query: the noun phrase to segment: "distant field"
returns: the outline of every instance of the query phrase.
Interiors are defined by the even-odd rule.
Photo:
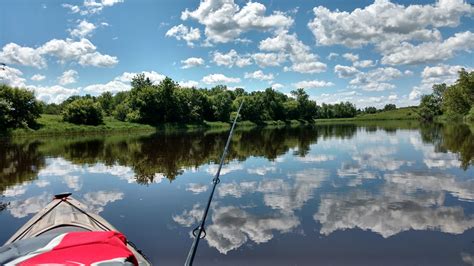
[[[357,116],[353,118],[345,118],[323,119],[316,119],[316,122],[322,122],[345,121],[355,121],[378,120],[413,120],[420,119],[416,111],[418,107],[404,107],[406,108],[401,108],[394,110],[389,111],[385,111],[373,114],[365,114]]]

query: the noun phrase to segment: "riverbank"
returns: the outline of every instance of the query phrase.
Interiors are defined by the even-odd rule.
[[[105,117],[103,124],[97,126],[83,125],[78,125],[62,121],[61,115],[53,115],[43,114],[37,121],[39,125],[37,129],[16,129],[4,136],[22,137],[31,136],[67,135],[93,134],[117,132],[161,132],[183,130],[200,130],[204,129],[209,130],[226,130],[230,127],[230,123],[224,122],[214,122],[204,121],[203,123],[195,124],[168,123],[155,126],[137,123],[126,122],[120,121],[112,117]],[[266,121],[261,124],[257,124],[250,121],[241,121],[237,124],[239,128],[261,126],[298,126],[310,123],[309,122],[294,120],[289,121]]]
[[[183,130],[211,130],[215,131],[228,130],[230,123],[224,122],[213,122],[205,121],[202,123],[192,124],[169,123],[153,126],[143,124],[120,121],[112,117],[105,117],[103,125],[94,126],[82,125],[78,125],[62,121],[61,115],[51,115],[43,114],[37,121],[39,125],[39,129],[17,129],[12,131],[9,135],[15,137],[38,136],[61,135],[100,134],[104,133],[125,132],[165,132]],[[379,121],[389,122],[406,121],[418,122],[419,118],[417,111],[417,107],[407,107],[394,110],[386,111],[373,114],[365,114],[350,118],[317,119],[313,122],[317,124],[336,123],[369,123],[374,125]],[[250,121],[241,121],[237,124],[239,128],[245,128],[259,126],[268,126],[272,127],[309,125],[313,123],[306,121],[293,120],[289,121],[264,121],[258,124]]]
[[[359,121],[375,121],[398,120],[417,120],[420,118],[417,112],[418,107],[406,107],[402,108],[399,108],[395,110],[385,111],[380,112],[372,114],[364,114],[351,118],[343,118],[321,119],[315,119],[316,123],[348,122]]]

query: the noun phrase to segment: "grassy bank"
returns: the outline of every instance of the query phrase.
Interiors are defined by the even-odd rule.
[[[153,126],[143,124],[119,121],[112,117],[105,117],[103,124],[96,126],[78,125],[62,121],[61,115],[51,115],[43,114],[37,121],[39,125],[39,129],[17,129],[12,131],[9,135],[18,137],[36,135],[34,136],[85,134],[120,132],[149,131],[147,132],[185,130],[199,130],[203,129],[222,130],[227,130],[231,124],[224,122],[212,122],[206,121],[199,124],[188,124],[170,123]],[[390,111],[386,111],[374,114],[368,114],[362,115],[352,118],[326,119],[317,119],[315,123],[339,123],[363,121],[414,120],[419,118],[414,107],[409,107]],[[259,126],[281,127],[282,126],[298,126],[311,124],[308,121],[292,120],[290,121],[264,121],[258,124],[250,121],[241,121],[237,124],[239,128],[245,128]]]
[[[404,107],[406,108],[401,108],[394,110],[387,111],[383,111],[378,113],[370,114],[365,114],[359,115],[353,118],[344,118],[322,119],[316,119],[316,123],[335,122],[361,121],[371,121],[394,120],[418,120],[419,116],[416,111],[417,111],[417,107]]]
[[[43,114],[37,121],[39,125],[38,129],[15,129],[7,135],[18,137],[35,136],[60,135],[67,135],[90,134],[102,133],[121,132],[134,132],[138,131],[157,132],[161,132],[181,130],[193,130],[210,129],[219,131],[222,130],[226,130],[230,127],[230,123],[222,122],[214,122],[204,121],[203,123],[195,124],[191,124],[169,123],[153,126],[143,124],[119,121],[112,117],[105,117],[103,124],[98,126],[78,125],[62,121],[62,117],[59,115],[53,115]],[[267,121],[257,124],[250,121],[241,121],[237,124],[239,128],[245,128],[259,126],[298,126],[308,123],[303,121],[291,120],[293,121]]]
[[[152,126],[146,125],[119,121],[111,117],[106,117],[104,120],[104,124],[96,126],[78,125],[62,121],[62,117],[59,115],[51,115],[43,114],[37,121],[39,125],[38,129],[16,129],[11,132],[12,137],[13,136],[47,135],[64,134],[76,134],[91,133],[115,131],[121,131],[125,132],[130,131],[152,131],[156,129]]]

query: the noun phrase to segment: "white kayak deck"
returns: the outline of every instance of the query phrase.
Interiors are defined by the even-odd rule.
[[[5,244],[6,245],[19,240],[35,237],[45,233],[51,233],[58,229],[67,227],[71,231],[119,231],[104,219],[98,215],[93,213],[87,212],[87,207],[70,196],[67,196],[62,198],[55,198],[42,210],[35,215],[16,232]],[[137,251],[134,247],[129,244],[126,245],[135,255],[140,265],[151,265],[144,257],[141,253]]]

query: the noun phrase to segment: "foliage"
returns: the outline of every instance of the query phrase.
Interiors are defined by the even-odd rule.
[[[17,138],[10,142],[5,142],[0,150],[0,169],[10,169],[0,174],[0,194],[6,189],[17,183],[34,180],[40,170],[46,167],[45,158],[60,157],[74,164],[92,164],[101,163],[108,166],[122,165],[132,168],[137,182],[144,185],[153,181],[157,174],[166,176],[170,181],[181,175],[184,169],[196,168],[201,165],[217,162],[227,139],[227,130],[214,130],[176,131],[169,133],[156,133],[118,134],[106,135],[100,134],[86,134],[72,138],[68,136],[60,136],[52,138]],[[474,164],[474,134],[466,124],[440,124],[432,123],[420,124],[415,121],[388,121],[373,123],[368,122],[340,124],[335,125],[325,124],[312,127],[257,127],[235,131],[228,156],[228,161],[244,160],[250,156],[262,157],[272,161],[291,150],[300,155],[305,155],[312,145],[327,138],[350,139],[356,135],[358,130],[365,130],[371,132],[382,129],[390,133],[400,129],[419,129],[424,142],[433,143],[436,152],[452,151],[458,154],[461,167],[465,169]],[[59,116],[44,115],[39,119],[42,124],[46,120],[60,124]],[[104,124],[113,126],[113,124],[128,125],[132,124],[106,120]],[[62,125],[74,127],[95,128],[62,123]],[[142,127],[153,128],[147,126],[135,124]]]
[[[355,105],[349,102],[341,102],[333,105],[327,104],[322,104],[321,108],[318,109],[318,113],[317,117],[326,119],[331,118],[351,118],[356,116],[357,112]]]
[[[5,85],[0,85],[0,131],[3,131],[16,128],[24,128],[36,126],[36,119],[40,116],[41,110],[41,104],[36,100],[33,92],[26,89],[19,88],[15,88]]]
[[[42,113],[45,114],[50,114],[57,115],[61,114],[62,108],[62,106],[55,103],[47,104],[43,103],[42,106]]]
[[[113,111],[113,104],[114,104],[113,100],[113,96],[111,92],[103,92],[97,99],[97,100],[105,114],[107,115],[111,115]]]
[[[386,104],[383,109],[385,111],[396,110],[396,105],[394,104]]]
[[[433,93],[431,94],[422,96],[420,107],[420,117],[424,120],[432,121],[434,117],[444,113],[450,120],[456,119],[464,117],[467,119],[471,117],[470,112],[474,105],[474,71],[468,73],[464,68],[459,71],[459,76],[457,80],[453,85],[449,86],[445,84],[435,84],[433,87]]]
[[[378,111],[376,107],[365,107],[364,112],[364,113],[371,114],[377,113],[377,111]]]
[[[318,107],[315,101],[309,99],[309,96],[302,88],[292,92],[293,98],[269,88],[264,91],[247,92],[240,88],[232,91],[221,85],[208,89],[185,88],[181,87],[170,78],[166,78],[158,84],[154,84],[143,75],[138,75],[132,79],[132,88],[130,92],[115,95],[111,102],[117,102],[112,113],[117,120],[126,121],[155,125],[166,123],[201,123],[205,121],[216,122],[230,122],[231,114],[236,111],[241,102],[246,101],[241,111],[241,119],[263,124],[266,121],[288,121],[297,119],[310,120],[318,117]],[[340,117],[355,115],[352,109],[348,112],[338,113]],[[120,96],[120,100],[115,99]]]
[[[55,115],[43,114],[37,119],[37,123],[41,125],[38,129],[34,131],[22,129],[15,129],[12,133],[13,136],[39,136],[62,135],[76,135],[102,133],[125,132],[138,131],[143,132],[152,131],[156,131],[156,128],[148,125],[120,121],[112,117],[104,117],[103,124],[95,126],[68,123],[64,121],[61,115]]]
[[[76,95],[70,97],[60,104],[43,104],[45,114],[63,114],[64,120],[79,124],[97,125],[101,123],[102,115],[111,116],[120,121],[146,124],[155,126],[170,123],[184,123],[203,124],[209,122],[230,122],[241,102],[245,102],[241,114],[240,120],[247,121],[251,124],[290,123],[297,121],[305,122],[321,118],[348,118],[355,117],[359,112],[351,102],[343,102],[335,104],[324,104],[320,106],[301,88],[293,91],[288,95],[270,88],[261,91],[247,92],[241,88],[230,90],[225,86],[219,85],[209,89],[202,89],[181,87],[170,78],[166,78],[156,85],[143,74],[138,74],[131,81],[132,90],[124,92],[119,92],[114,95],[110,92],[105,92],[98,96],[86,95],[82,96]],[[13,108],[6,102],[0,102],[0,109],[4,112]]]
[[[76,124],[93,125],[98,125],[103,123],[102,109],[99,104],[95,102],[91,99],[81,98],[83,99],[77,99],[73,101],[66,105],[62,113],[63,116],[63,120],[72,123]]]
[[[421,99],[421,102],[419,108],[419,114],[422,120],[427,121],[431,121],[435,118],[434,117],[441,114],[441,110],[440,105],[436,98],[433,94],[429,94],[431,95],[423,95]]]
[[[471,104],[468,99],[464,89],[462,87],[455,85],[451,86],[444,92],[443,97],[443,107],[449,117],[463,116],[467,114],[470,110]]]
[[[113,115],[117,120],[122,121],[126,121],[127,119],[127,115],[132,112],[129,106],[128,102],[124,102],[119,104],[118,104],[113,112]]]
[[[474,122],[474,106],[472,107],[471,108],[469,112],[465,117],[465,120],[469,122]]]

